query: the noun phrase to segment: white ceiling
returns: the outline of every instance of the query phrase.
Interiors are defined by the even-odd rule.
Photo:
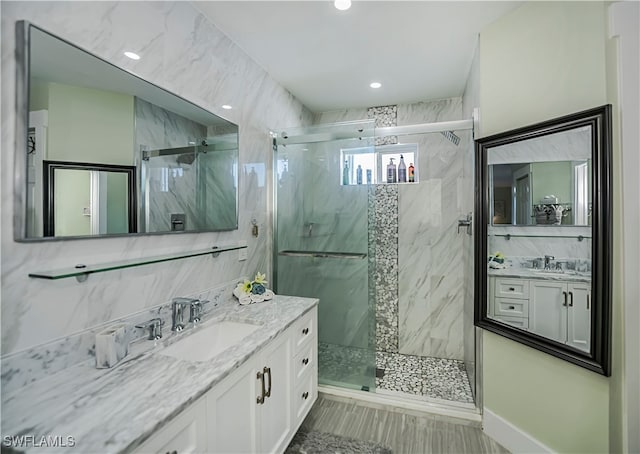
[[[274,78],[312,111],[317,112],[356,107],[365,107],[440,99],[462,95],[476,47],[478,34],[484,27],[522,3],[515,1],[353,1],[349,11],[337,11],[331,1],[194,1],[194,5]],[[381,81],[382,88],[375,90],[368,87],[371,81]]]

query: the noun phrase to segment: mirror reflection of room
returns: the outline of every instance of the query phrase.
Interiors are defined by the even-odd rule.
[[[29,132],[27,156],[29,178],[26,201],[26,231],[29,238],[58,237],[79,237],[116,234],[230,230],[237,228],[238,130],[237,126],[37,28],[30,25],[29,66]],[[132,184],[127,178],[121,179],[122,187],[115,188],[116,177],[109,177],[109,191],[128,195],[125,206],[123,200],[105,193],[107,185],[91,183],[98,180],[90,167],[95,164],[135,167],[135,177]],[[43,181],[44,163],[48,161],[75,163],[74,170],[55,171],[56,189],[52,194]],[[55,205],[55,216],[47,217],[44,204]],[[128,211],[128,205],[137,209],[129,216],[136,219],[122,218],[121,214]]]
[[[493,198],[493,210],[492,221],[494,225],[506,224],[519,225],[591,225],[591,160],[579,160],[577,161],[563,161],[499,164],[491,165]]]

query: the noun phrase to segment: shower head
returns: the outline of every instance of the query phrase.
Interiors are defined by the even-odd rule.
[[[453,131],[441,131],[441,134],[457,146],[459,145],[460,139]]]
[[[182,153],[184,154],[179,154],[177,158],[176,157],[176,161],[178,164],[182,164],[191,165],[195,159],[196,156],[195,153]]]

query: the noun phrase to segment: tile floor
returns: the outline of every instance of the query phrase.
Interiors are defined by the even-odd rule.
[[[321,394],[302,425],[301,430],[331,433],[345,437],[382,444],[392,449],[394,454],[428,454],[432,453],[473,454],[487,453],[496,454],[507,454],[507,450],[483,433],[479,422],[470,421],[420,412],[406,410],[355,400]]]

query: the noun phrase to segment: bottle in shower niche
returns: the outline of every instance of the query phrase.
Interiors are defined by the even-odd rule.
[[[390,158],[390,162],[387,167],[387,183],[396,183],[397,181],[396,165],[394,163],[394,158]]]
[[[362,184],[362,176],[363,170],[360,165],[359,164],[356,170],[356,176],[357,184],[360,185]]]
[[[366,172],[366,181],[368,185],[372,184],[372,171],[371,169],[367,169]]]
[[[410,163],[409,168],[408,167],[409,172],[408,181],[411,182],[415,182],[415,168],[413,164],[414,163]]]
[[[398,181],[399,183],[403,183],[407,182],[407,170],[406,165],[403,158],[403,155],[400,156],[400,161],[398,167]]]
[[[349,171],[348,161],[346,159],[345,162],[343,170],[343,185],[348,185],[350,184]]]

